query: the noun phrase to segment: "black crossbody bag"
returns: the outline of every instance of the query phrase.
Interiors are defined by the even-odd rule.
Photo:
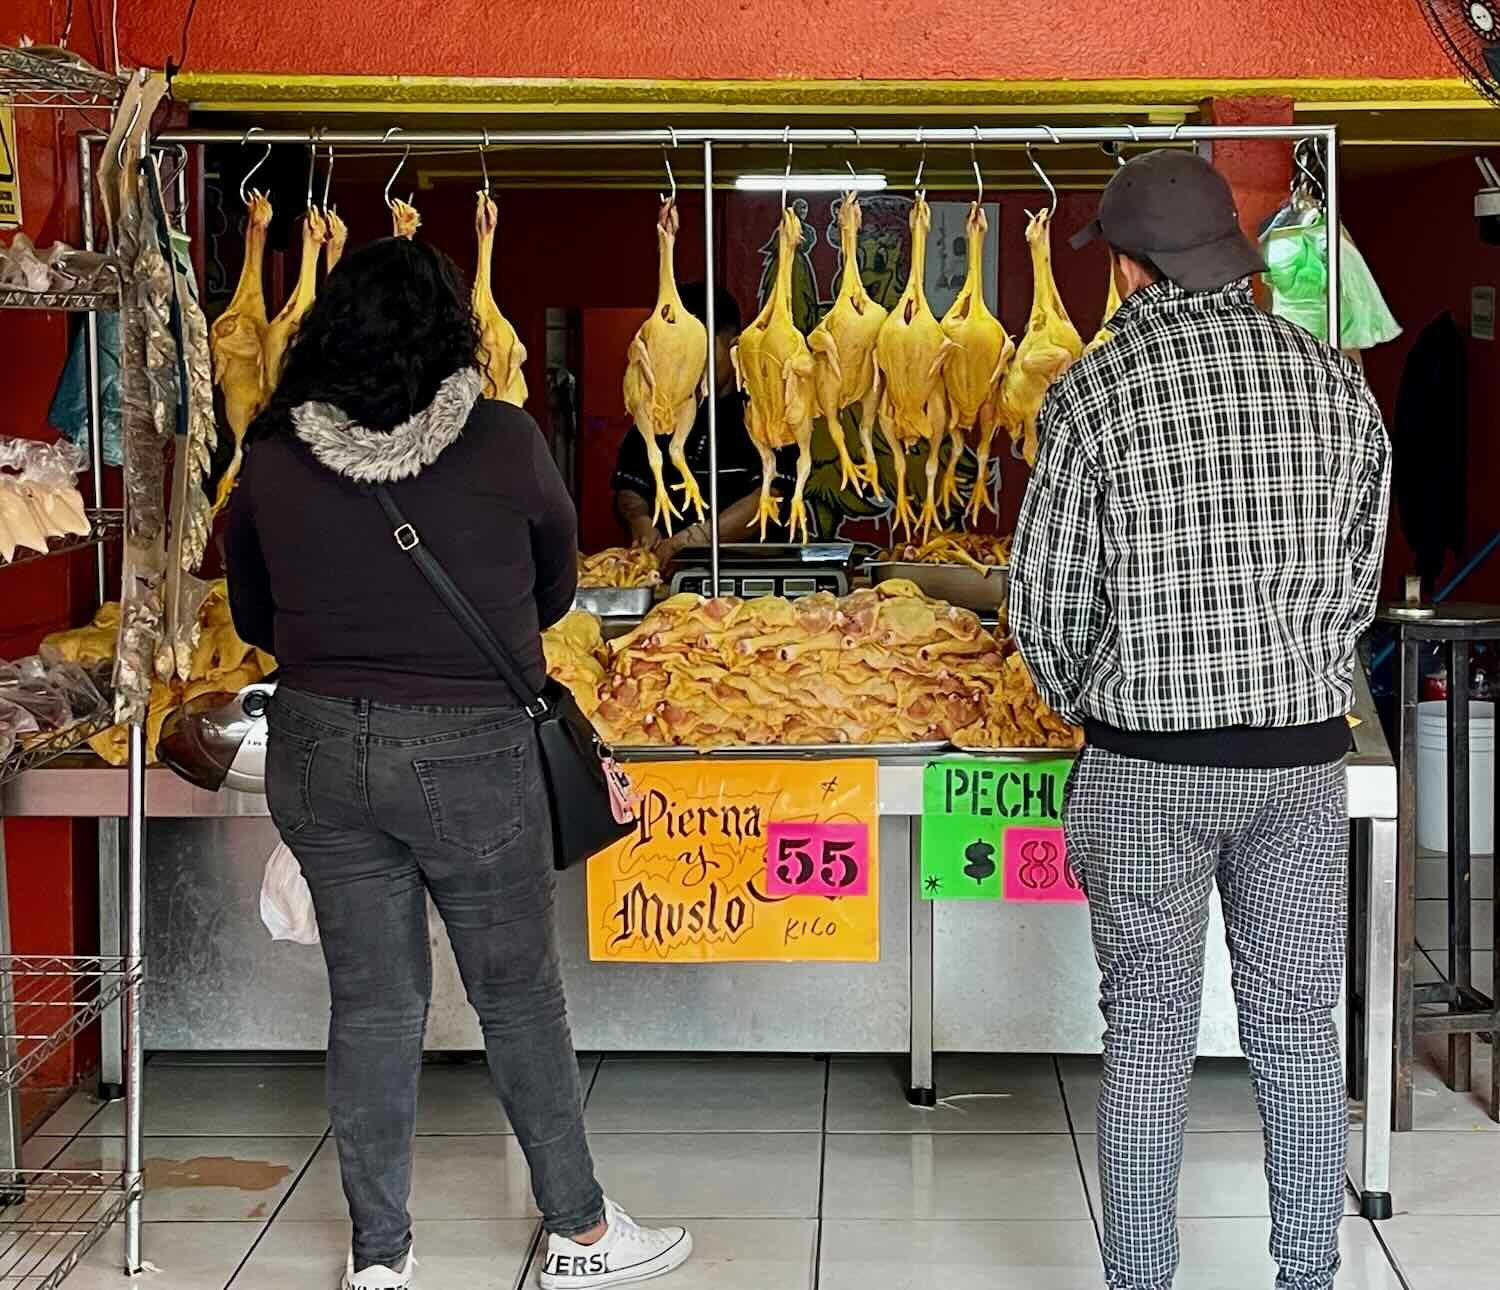
[[[385,486],[377,485],[372,489],[392,527],[396,544],[410,557],[451,614],[498,674],[519,698],[535,724],[548,797],[556,868],[562,870],[584,861],[630,834],[635,829],[634,804],[629,782],[568,689],[550,677],[539,694],[526,682],[523,673],[476,609],[426,547]]]

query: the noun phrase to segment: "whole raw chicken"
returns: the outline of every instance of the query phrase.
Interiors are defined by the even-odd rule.
[[[843,272],[835,302],[807,339],[814,360],[814,382],[819,406],[841,461],[842,486],[862,494],[865,482],[879,492],[879,477],[872,438],[877,412],[875,342],[888,313],[865,289],[857,257],[858,235],[862,220],[857,194],[846,193],[838,213]],[[852,462],[840,422],[840,413],[857,403],[860,409],[860,436],[864,461],[857,467]]]
[[[1099,330],[1084,350],[1086,354],[1108,342],[1114,334],[1108,325],[1121,304],[1112,264],[1111,264],[1106,305]]]
[[[897,491],[891,526],[902,525],[909,537],[914,523],[919,523],[925,536],[937,522],[936,498],[939,451],[949,422],[943,370],[953,348],[926,300],[924,285],[926,251],[932,218],[923,192],[916,193],[910,217],[912,243],[910,275],[903,294],[883,324],[877,338],[876,359],[880,389],[879,417],[881,429],[891,448],[896,469]],[[922,442],[930,444],[926,469],[928,485],[920,520],[914,518],[906,489],[906,454],[912,445]]]
[[[498,222],[496,205],[485,192],[479,192],[476,216],[476,229],[478,241],[477,263],[472,296],[472,307],[479,324],[484,396],[524,407],[528,392],[522,369],[527,353],[513,326],[501,313],[493,297],[491,286],[494,240]]]
[[[235,443],[233,458],[217,486],[214,508],[215,513],[225,504],[237,478],[245,433],[269,393],[265,348],[269,328],[262,279],[267,230],[273,214],[270,203],[263,193],[253,192],[248,196],[245,256],[239,281],[230,303],[213,324],[210,335],[215,381],[224,393],[225,416]]]
[[[265,343],[266,395],[273,393],[281,378],[288,349],[316,296],[317,272],[323,248],[329,237],[328,222],[317,208],[309,206],[303,226],[301,257],[297,282],[291,295],[283,307],[268,326]]]
[[[1083,353],[1083,343],[1065,308],[1052,271],[1050,249],[1050,212],[1044,210],[1032,216],[1025,234],[1031,251],[1034,279],[1033,303],[1027,329],[1007,370],[1002,393],[1004,413],[1012,440],[1021,444],[1023,457],[1032,466],[1037,456],[1037,418],[1049,386]]]
[[[803,495],[811,467],[811,444],[815,406],[814,363],[808,343],[793,321],[791,307],[793,265],[801,244],[802,226],[796,214],[789,208],[782,213],[774,288],[762,311],[740,336],[730,354],[741,389],[749,394],[748,432],[763,461],[763,480],[758,516],[762,541],[769,521],[779,520],[779,506],[771,490],[775,476],[775,451],[795,443],[799,450],[797,474],[786,525],[794,542],[800,529],[803,542],[808,540],[808,519]]]
[[[695,422],[698,406],[707,393],[708,334],[705,325],[688,311],[679,294],[674,271],[674,245],[679,222],[674,201],[662,205],[657,222],[658,260],[658,296],[654,308],[631,342],[624,382],[624,400],[637,429],[643,437],[656,488],[653,522],[669,526],[682,515],[672,502],[664,477],[660,438],[670,437],[670,454],[681,478],[676,488],[684,494],[684,504],[693,506],[700,521],[705,514],[703,497],[686,463],[685,444]]]
[[[951,454],[939,499],[945,518],[958,494],[957,472],[966,433],[978,426],[976,500],[984,496],[991,444],[997,428],[998,402],[995,397],[1016,347],[997,318],[991,313],[984,298],[982,267],[987,221],[983,206],[972,202],[966,224],[968,267],[963,287],[940,324],[953,346],[943,371],[949,405]]]

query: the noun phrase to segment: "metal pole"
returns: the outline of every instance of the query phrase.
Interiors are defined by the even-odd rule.
[[[457,149],[540,146],[545,147],[588,146],[657,147],[706,143],[777,146],[794,145],[847,145],[857,141],[854,127],[783,129],[665,129],[572,131],[412,130],[397,127],[390,130],[255,129],[248,139],[243,130],[205,129],[169,130],[153,137],[155,144],[258,144],[363,146],[398,151],[423,145]],[[1335,133],[1335,127],[1315,126],[1176,126],[1002,127],[890,128],[858,128],[858,141],[864,144],[966,146],[972,143],[995,144],[1191,143],[1216,140],[1328,138]]]
[[[1325,170],[1325,197],[1328,247],[1327,290],[1328,329],[1329,343],[1342,350],[1340,273],[1341,261],[1341,231],[1337,136],[1337,127],[1328,127],[1323,136],[1323,155]]]
[[[1390,1166],[1393,1099],[1392,1049],[1394,1044],[1394,1028],[1397,892],[1397,827],[1395,819],[1375,819],[1362,823],[1369,833],[1368,864],[1362,878],[1367,885],[1363,903],[1367,914],[1362,1022],[1364,1027],[1364,1134],[1362,1147],[1361,1212],[1365,1218],[1381,1220],[1391,1217]]]
[[[16,990],[17,980],[10,959],[13,949],[10,928],[3,816],[0,816],[0,958],[5,959],[0,969],[0,1061],[5,1081],[0,1087],[0,1207],[17,1203],[25,1197],[15,1186],[22,1160],[20,1087],[11,1078],[19,1058]]]
[[[935,902],[923,899],[921,887],[921,817],[910,817],[906,820],[908,847],[909,954],[909,1101],[915,1105],[931,1107],[937,1104],[933,1055],[935,998],[934,953]]]
[[[103,508],[103,451],[102,392],[100,386],[99,333],[97,314],[91,311],[86,316],[86,356],[90,459],[93,504],[96,510]],[[92,143],[86,136],[78,138],[80,201],[82,228],[82,249],[95,250]],[[107,597],[105,548],[101,543],[95,550],[97,604],[102,604]]]
[[[709,516],[711,595],[718,596],[720,584],[720,549],[716,351],[717,341],[715,301],[715,247],[713,183],[713,141],[705,138],[703,146],[704,184],[705,292],[705,322],[708,332],[707,368],[709,451]]]
[[[126,1101],[125,1185],[135,1195],[126,1212],[126,1274],[134,1276],[141,1270],[143,1121],[142,1110],[143,1078],[142,1019],[143,985],[139,980],[126,993],[126,1038],[125,1087]],[[144,945],[145,774],[146,762],[144,726],[137,721],[129,725],[127,899],[125,972],[138,974],[143,963]]]

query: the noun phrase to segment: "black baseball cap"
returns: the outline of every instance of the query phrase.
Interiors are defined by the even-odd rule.
[[[1137,157],[1119,169],[1102,193],[1098,216],[1069,241],[1075,251],[1101,237],[1119,251],[1151,261],[1164,276],[1188,291],[1212,291],[1266,269],[1265,262],[1241,230],[1232,190],[1222,175],[1204,158],[1187,150],[1159,150]]]

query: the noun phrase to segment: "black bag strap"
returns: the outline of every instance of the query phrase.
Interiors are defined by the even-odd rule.
[[[498,674],[522,701],[528,714],[537,720],[546,714],[549,706],[545,698],[528,683],[514,660],[473,605],[439,562],[426,547],[413,525],[407,520],[387,487],[379,484],[373,486],[373,491],[393,529],[393,536],[397,544],[413,561],[448,610]]]

